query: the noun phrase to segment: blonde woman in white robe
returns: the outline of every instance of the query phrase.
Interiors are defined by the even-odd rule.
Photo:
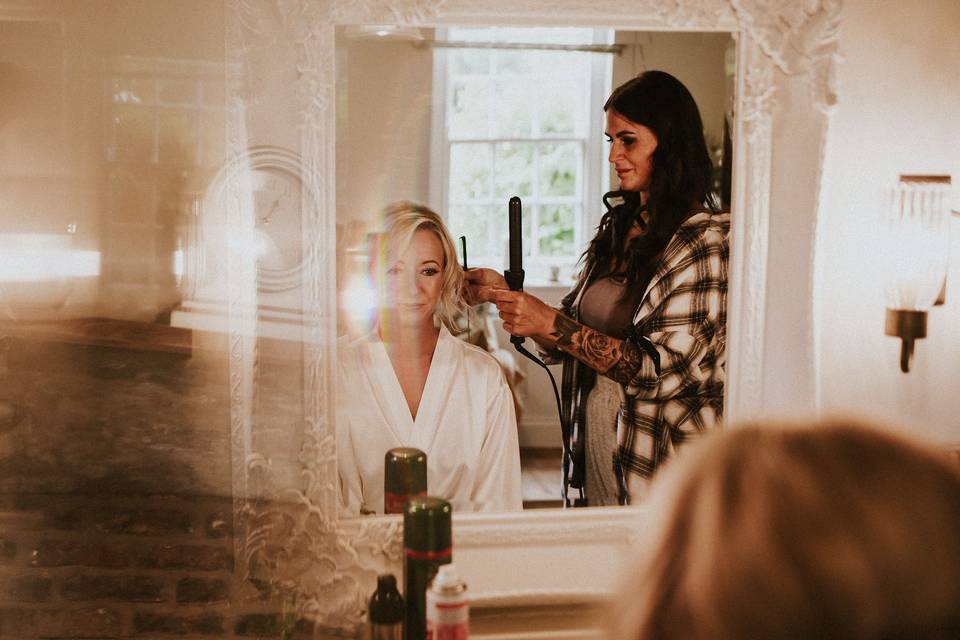
[[[406,201],[390,205],[383,215],[383,230],[374,244],[378,250],[371,251],[371,270],[379,297],[377,321],[372,332],[359,337],[343,336],[338,342],[337,446],[342,508],[351,513],[384,513],[384,455],[392,447],[416,447],[427,454],[428,493],[450,501],[455,511],[505,511],[522,509],[518,434],[512,396],[497,361],[482,349],[454,337],[450,332],[456,313],[463,308],[461,293],[464,275],[457,261],[453,242],[441,218],[430,209]]]

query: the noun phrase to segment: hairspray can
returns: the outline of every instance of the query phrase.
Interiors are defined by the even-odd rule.
[[[425,496],[427,492],[427,469],[426,454],[419,449],[403,447],[388,450],[385,455],[384,480],[384,514],[404,513],[404,504],[407,498],[415,496]]]
[[[438,567],[452,561],[451,504],[440,498],[426,496],[409,498],[404,513],[404,595],[406,606],[404,640],[426,640],[426,590]]]
[[[427,640],[467,640],[469,636],[469,609],[465,583],[458,574],[453,564],[440,566],[426,594],[427,612]]]

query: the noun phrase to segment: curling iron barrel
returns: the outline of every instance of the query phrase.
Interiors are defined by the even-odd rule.
[[[523,290],[524,273],[522,262],[522,226],[521,211],[522,205],[519,197],[514,196],[510,198],[508,206],[509,246],[509,268],[504,272],[504,276],[510,289],[516,291]],[[511,336],[511,343],[518,345],[524,343],[524,337]]]

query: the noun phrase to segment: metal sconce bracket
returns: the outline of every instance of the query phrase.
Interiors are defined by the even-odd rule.
[[[900,360],[901,372],[908,373],[913,354],[915,340],[925,338],[927,333],[927,311],[921,311],[887,308],[886,313],[885,334],[891,336],[898,337],[902,340]]]

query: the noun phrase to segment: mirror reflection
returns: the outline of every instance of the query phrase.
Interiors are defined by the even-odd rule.
[[[272,13],[272,4],[95,0],[78,2],[17,3],[12,19],[0,16],[0,417],[0,601],[25,615],[5,616],[3,631],[12,636],[288,635],[299,623],[268,585],[245,580],[252,547],[263,540],[245,518],[250,501],[274,497],[252,490],[266,476],[277,490],[304,489],[306,460],[318,459],[301,426],[315,415],[307,351],[318,347],[304,338],[305,214],[324,196],[304,172],[293,65],[281,49],[257,58],[255,45],[280,29],[271,22],[252,37],[250,60],[227,44],[234,11]],[[608,167],[603,104],[613,88],[645,68],[665,68],[689,86],[704,116],[704,129],[716,165],[732,94],[732,43],[729,34],[648,34],[589,29],[511,30],[421,29],[416,42],[339,31],[336,59],[338,282],[345,291],[372,280],[394,295],[395,306],[361,303],[342,309],[342,337],[350,338],[374,320],[400,334],[421,321],[420,301],[404,308],[410,267],[425,261],[391,237],[379,216],[387,204],[407,199],[438,211],[455,249],[444,248],[439,271],[466,260],[456,241],[465,236],[470,266],[503,270],[507,265],[506,198],[523,198],[525,289],[554,306],[576,281],[577,262],[600,221],[603,195],[621,182]],[[463,380],[429,367],[410,377],[383,351],[395,379],[394,408],[414,423],[427,414],[441,415],[435,434],[465,414],[484,417],[476,434],[454,434],[454,455],[431,455],[459,511],[560,505],[562,444],[552,391],[543,371],[514,351],[492,299],[436,328],[432,357],[445,344],[465,362]],[[384,447],[359,438],[352,443],[357,468],[384,460]],[[436,393],[431,377],[462,391]],[[431,441],[399,441],[430,450]],[[484,47],[502,39],[515,47]]]
[[[242,547],[243,532],[235,527],[229,346],[214,299],[207,299],[210,323],[202,330],[176,321],[178,312],[195,291],[197,233],[205,195],[228,155],[225,42],[226,4],[218,0],[184,3],[95,0],[4,3],[0,15],[0,433],[0,604],[5,611],[0,636],[13,638],[255,634],[267,622],[281,629],[282,604],[267,593],[254,608],[233,550]],[[296,419],[297,386],[283,380],[265,352],[264,373],[286,398],[265,394],[274,423]]]
[[[378,295],[374,326],[367,334],[338,341],[338,387],[337,442],[341,491],[348,510],[375,513],[400,513],[405,496],[425,492],[446,498],[456,511],[504,511],[521,509],[520,460],[513,397],[496,361],[483,349],[453,336],[459,312],[465,311],[462,300],[463,272],[457,260],[453,241],[441,217],[425,207],[403,202],[389,206],[382,216],[382,233],[370,239],[371,271]],[[389,468],[397,463],[388,453],[397,448],[413,448],[424,452],[427,482],[414,488],[406,477],[418,471],[413,468]]]
[[[338,443],[349,438],[350,449],[340,449],[341,479],[350,513],[383,512],[382,483],[375,489],[357,484],[357,465],[382,470],[387,447],[421,446],[429,460],[446,460],[429,492],[456,477],[461,482],[481,465],[482,449],[446,449],[433,436],[455,427],[442,424],[421,425],[417,407],[433,392],[461,408],[469,397],[435,381],[433,366],[448,366],[441,352],[419,343],[420,370],[409,390],[402,381],[412,364],[381,356],[391,348],[382,322],[391,297],[388,280],[411,266],[395,254],[413,249],[410,243],[391,252],[371,249],[385,234],[384,210],[401,199],[437,211],[450,235],[465,243],[456,256],[445,255],[439,270],[468,261],[464,291],[474,306],[448,327],[435,318],[430,328],[486,351],[512,396],[521,466],[523,507],[620,504],[642,500],[648,478],[683,440],[717,424],[722,414],[730,164],[729,124],[733,117],[735,46],[729,33],[650,33],[599,29],[489,28],[396,29],[347,25],[337,30],[337,203],[339,318],[340,343],[378,345],[380,389],[349,384],[338,399],[338,417],[373,410],[389,443],[338,419]],[[521,199],[523,293],[509,291],[502,271],[515,269],[508,241],[508,198]],[[546,371],[512,347],[510,333],[526,337],[526,348],[545,359],[562,392],[555,395]],[[460,504],[468,510],[510,508],[500,497]],[[475,482],[510,486],[509,475],[480,473]],[[395,433],[411,421],[424,432]],[[467,428],[448,436],[463,440]]]

